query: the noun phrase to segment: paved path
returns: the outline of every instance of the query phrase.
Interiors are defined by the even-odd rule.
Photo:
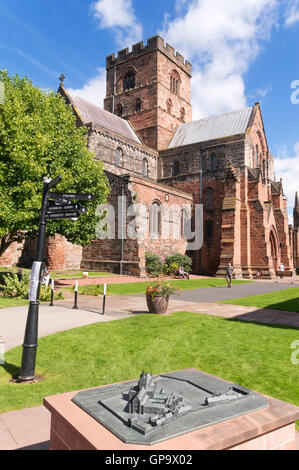
[[[191,290],[182,290],[180,294],[180,300],[191,303],[198,302],[215,302],[264,294],[281,290],[299,287],[298,284],[293,284],[282,282],[278,283],[271,281],[261,281],[257,282],[240,284],[234,284],[231,289],[226,286],[221,286],[210,288],[206,288]]]
[[[75,310],[61,306],[50,307],[45,305],[41,305],[39,311],[39,337],[46,336],[58,332],[80,327],[86,325],[99,322],[116,320],[132,315],[128,312],[115,312],[102,316],[95,312],[87,311],[83,309],[79,310]],[[28,306],[22,306],[3,309],[0,310],[0,341],[5,343],[5,350],[7,351],[16,346],[21,345],[23,341],[28,311]]]

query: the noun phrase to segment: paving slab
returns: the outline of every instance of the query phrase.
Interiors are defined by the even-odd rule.
[[[30,449],[43,450],[49,449],[50,433],[51,416],[47,409],[43,406],[42,406],[32,408],[9,412],[0,415],[0,450]]]

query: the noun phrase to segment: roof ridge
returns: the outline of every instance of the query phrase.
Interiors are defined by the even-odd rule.
[[[66,90],[71,97],[79,99],[83,101],[89,105],[91,105],[97,108],[101,111],[105,113],[107,113],[116,118],[121,120],[126,123],[128,123],[128,121],[119,116],[118,116],[111,112],[106,110],[98,105],[81,97],[81,96],[73,94],[73,93],[68,90]]]
[[[231,114],[235,114],[241,112],[248,111],[246,110],[252,109],[252,111],[254,107],[252,106],[249,106],[235,110],[229,111],[223,113],[213,114],[207,116],[203,118],[198,119],[193,121],[191,123],[195,123],[201,121],[207,120],[213,118],[225,116]],[[190,121],[189,123],[182,124],[184,125],[189,124],[190,124]]]

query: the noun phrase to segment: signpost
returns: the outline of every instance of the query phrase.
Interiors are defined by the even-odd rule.
[[[51,220],[64,219],[76,219],[81,215],[87,213],[86,209],[76,202],[77,200],[86,201],[91,201],[95,198],[91,194],[63,193],[50,193],[51,189],[58,185],[61,180],[61,175],[53,180],[45,178],[43,187],[42,204],[40,215],[38,240],[37,247],[37,258],[32,267],[30,280],[29,295],[29,306],[26,326],[23,347],[21,371],[19,377],[19,381],[28,381],[34,379],[35,375],[35,369],[38,334],[38,321],[39,305],[40,285],[41,269],[43,258],[43,254],[46,231],[46,225],[47,219]]]

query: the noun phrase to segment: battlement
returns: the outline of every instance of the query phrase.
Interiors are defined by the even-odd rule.
[[[147,45],[144,45],[143,41],[137,43],[132,46],[132,51],[129,51],[129,48],[126,48],[119,51],[117,57],[113,54],[109,55],[106,59],[106,70],[125,61],[136,58],[141,55],[151,52],[155,50],[159,50],[160,51],[174,61],[190,75],[192,74],[192,66],[190,62],[184,59],[184,58],[179,52],[175,52],[174,48],[167,43],[165,44],[163,39],[159,35],[152,37],[147,40]]]

